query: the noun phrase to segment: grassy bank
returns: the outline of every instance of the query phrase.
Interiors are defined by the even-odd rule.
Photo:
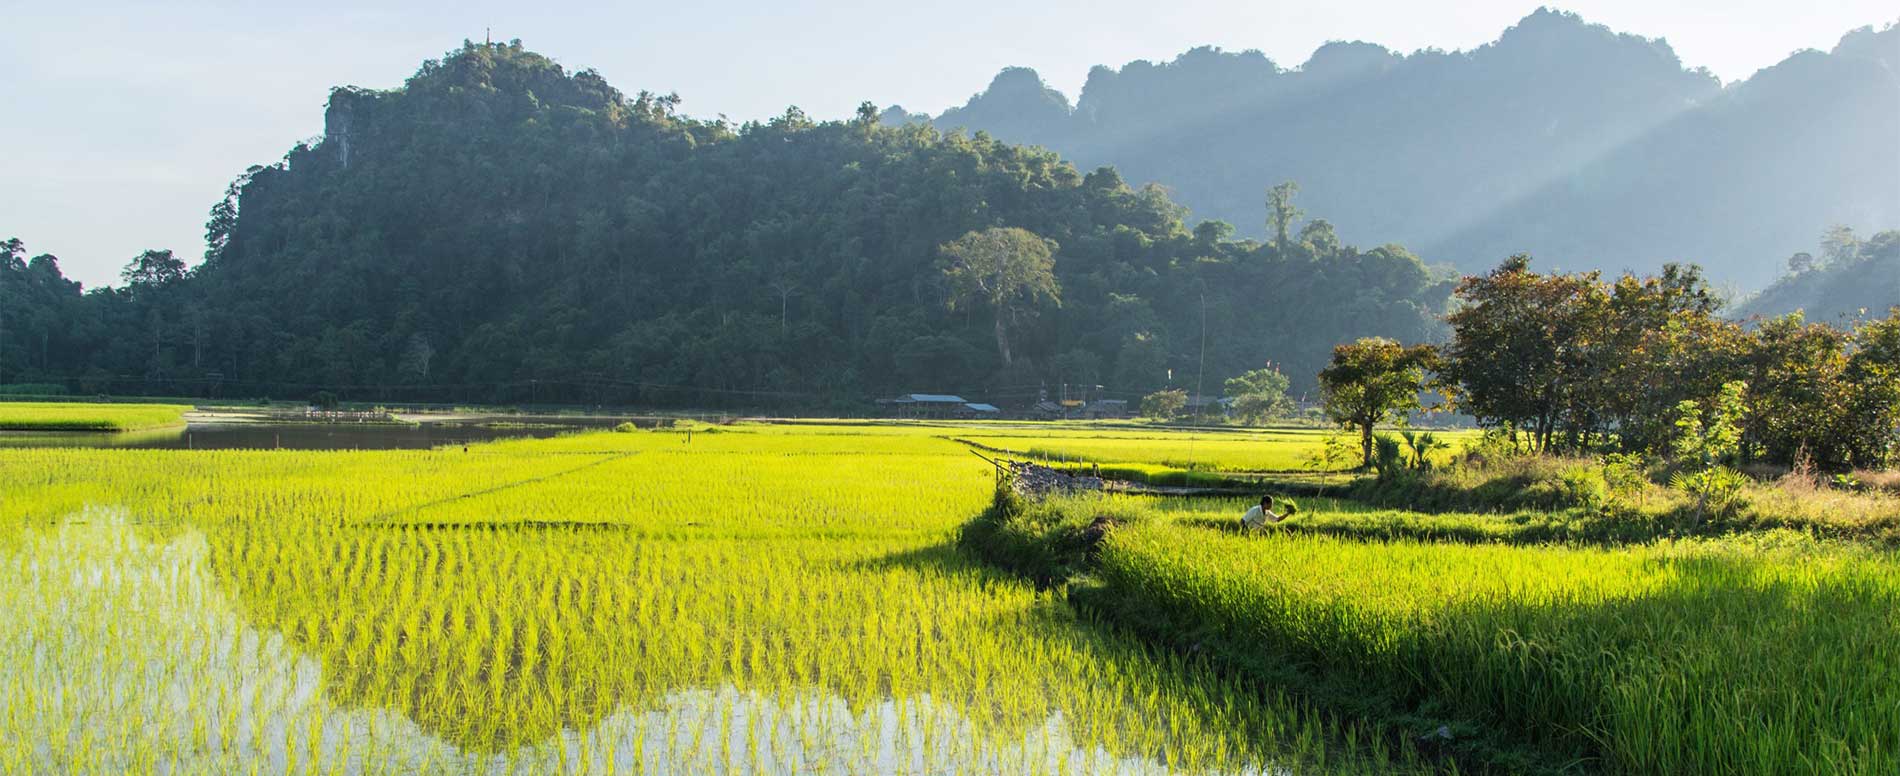
[[[1777,529],[1794,530],[1820,538],[1875,542],[1900,547],[1900,488],[1887,487],[1894,473],[1860,473],[1852,490],[1835,486],[1830,478],[1798,471],[1743,481],[1732,508],[1704,511],[1690,495],[1663,484],[1665,472],[1626,469],[1620,473],[1599,459],[1520,456],[1443,466],[1425,471],[1405,470],[1383,477],[1364,477],[1340,491],[1358,501],[1394,510],[1442,515],[1444,519],[1389,524],[1397,536],[1432,538],[1431,531],[1470,522],[1459,515],[1514,516],[1517,526],[1505,532],[1517,541],[1610,540],[1632,541],[1696,536],[1709,537]],[[1496,520],[1485,520],[1490,529],[1500,526]]]
[[[1895,690],[1899,645],[1900,563],[1890,551],[1780,531],[1615,546],[1472,544],[1403,539],[1375,541],[1318,534],[1313,524],[1376,526],[1402,518],[1391,511],[1307,501],[1301,514],[1277,530],[1247,535],[1230,529],[1237,509],[1222,517],[1205,502],[1078,497],[997,509],[965,531],[964,546],[1051,584],[1070,583],[1070,599],[1099,617],[1137,629],[1158,644],[1213,658],[1226,670],[1268,686],[1283,687],[1341,714],[1369,720],[1431,752],[1447,752],[1468,769],[1508,772],[1575,770],[1644,773],[1889,773],[1900,767],[1900,690]],[[1499,518],[1469,514],[1458,519],[1475,529]],[[1445,516],[1412,515],[1423,524]]]
[[[152,404],[113,404],[38,402],[2,402],[0,406],[0,431],[72,431],[121,432],[181,426],[185,424],[184,414],[193,408],[186,405]]]

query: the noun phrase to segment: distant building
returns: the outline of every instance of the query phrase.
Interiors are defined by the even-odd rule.
[[[955,418],[992,416],[999,415],[1000,411],[988,404],[974,404],[957,395],[944,394],[912,393],[886,399],[880,399],[876,402],[897,417],[914,418]],[[983,410],[976,407],[988,408]]]
[[[1082,411],[1082,417],[1090,419],[1119,419],[1129,417],[1129,402],[1125,400],[1113,399],[1101,399],[1088,403]]]

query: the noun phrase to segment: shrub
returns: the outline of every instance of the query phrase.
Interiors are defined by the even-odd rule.
[[[1406,467],[1404,449],[1399,440],[1389,435],[1380,434],[1374,440],[1374,455],[1373,464],[1381,480],[1390,480],[1398,477]]]
[[[1612,454],[1603,458],[1602,475],[1609,497],[1615,504],[1641,506],[1642,496],[1650,484],[1647,462],[1638,454]]]
[[[1694,499],[1693,511],[1698,518],[1718,517],[1725,518],[1733,515],[1745,502],[1742,495],[1743,488],[1749,481],[1745,475],[1723,466],[1714,466],[1695,472],[1679,472],[1671,478],[1671,485]]]
[[[1185,391],[1178,389],[1167,389],[1153,392],[1144,397],[1141,402],[1140,409],[1143,416],[1160,420],[1171,420],[1179,416],[1186,405],[1187,397]]]

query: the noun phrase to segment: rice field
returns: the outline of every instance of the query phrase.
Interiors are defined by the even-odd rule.
[[[1314,431],[1194,432],[1039,424],[810,423],[588,434],[417,451],[0,449],[0,730],[0,774],[762,773],[1221,774],[1465,772],[1878,774],[1900,769],[1900,557],[1888,549],[1768,530],[1716,539],[1615,542],[1582,513],[1429,514],[1305,497],[1295,518],[1259,534],[1233,530],[1248,498],[1061,497],[1036,508],[1034,520],[1067,520],[1073,539],[1098,514],[1121,520],[1094,545],[1063,545],[1068,582],[1042,591],[1014,565],[958,545],[968,526],[993,514],[992,469],[967,444],[1129,458],[1128,470],[1179,472],[1175,450],[1192,450],[1200,471],[1271,469],[1326,438]]]
[[[1250,535],[1226,529],[1242,505],[1173,500],[1133,504],[1118,500],[1082,499],[1068,506],[1084,515],[1116,510],[1139,517],[1106,538],[1089,599],[1155,631],[1200,642],[1241,669],[1348,696],[1367,713],[1428,730],[1441,721],[1454,740],[1484,742],[1500,769],[1571,768],[1618,773],[1874,774],[1900,772],[1900,562],[1892,552],[1780,532],[1613,547],[1346,538],[1322,535],[1300,524],[1366,524],[1368,535],[1397,518],[1392,512],[1312,499],[1283,529]],[[1492,516],[1410,516],[1417,522],[1446,519],[1472,528],[1489,521],[1497,542],[1509,542],[1508,520]]]
[[[185,413],[193,408],[183,405],[147,404],[0,402],[0,431],[69,431],[124,432],[183,426]]]
[[[699,434],[605,433],[437,450],[358,452],[21,449],[0,451],[0,641],[0,773],[1158,773],[1409,772],[1427,767],[1374,728],[1320,712],[1302,699],[1223,676],[1201,658],[1153,648],[1122,629],[1079,618],[1064,601],[954,551],[954,532],[989,503],[990,469],[955,442],[920,433],[753,427]]]

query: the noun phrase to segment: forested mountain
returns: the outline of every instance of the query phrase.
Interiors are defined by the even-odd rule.
[[[1170,381],[1192,389],[1205,332],[1205,386],[1273,361],[1304,388],[1336,342],[1374,333],[1414,341],[1436,337],[1451,285],[1402,248],[1353,249],[1316,221],[1281,246],[1234,240],[1223,223],[1184,224],[1183,210],[1156,188],[1131,189],[1112,169],[1083,174],[1053,153],[914,124],[886,126],[868,103],[852,121],[816,123],[794,108],[772,121],[738,126],[680,116],[675,97],[623,95],[590,70],[572,73],[516,44],[466,44],[389,92],[342,87],[331,95],[322,138],[293,147],[281,163],[250,169],[212,210],[207,259],[192,270],[167,252],[148,252],[128,267],[124,287],[82,292],[59,276],[55,260],[10,243],[0,270],[0,383],[64,381],[79,391],[301,395],[327,389],[352,398],[759,404],[853,402],[895,391],[959,391],[1009,403],[1064,384],[1106,385],[1111,394],[1134,396]],[[1058,293],[1009,318],[1014,356],[1006,365],[990,308],[948,305],[942,245],[990,227],[1017,227],[1051,242]]]
[[[1788,273],[1737,310],[1741,317],[1771,317],[1799,311],[1810,321],[1846,326],[1867,319],[1884,317],[1891,308],[1900,307],[1900,230],[1888,230],[1863,239],[1849,229],[1841,227],[1832,230],[1823,238],[1818,255],[1803,251],[1788,258]]]
[[[1396,240],[1416,247],[1425,258],[1476,272],[1519,250],[1563,267],[1652,270],[1667,261],[1703,262],[1715,280],[1758,289],[1775,278],[1781,260],[1835,222],[1870,228],[1900,220],[1900,27],[1851,31],[1831,52],[1805,51],[1726,89],[1705,71],[1686,69],[1666,42],[1613,32],[1569,14],[1540,8],[1487,45],[1463,53],[1426,50],[1406,55],[1364,42],[1328,43],[1297,69],[1284,68],[1259,53],[1199,48],[1161,65],[1144,61],[1093,69],[1073,106],[1029,69],[1007,68],[979,95],[933,120],[941,128],[965,127],[1056,150],[1084,167],[1112,163],[1131,181],[1162,183],[1198,217],[1223,219],[1262,235],[1259,205],[1265,188],[1287,179],[1299,182],[1308,207],[1336,221],[1347,240]]]

